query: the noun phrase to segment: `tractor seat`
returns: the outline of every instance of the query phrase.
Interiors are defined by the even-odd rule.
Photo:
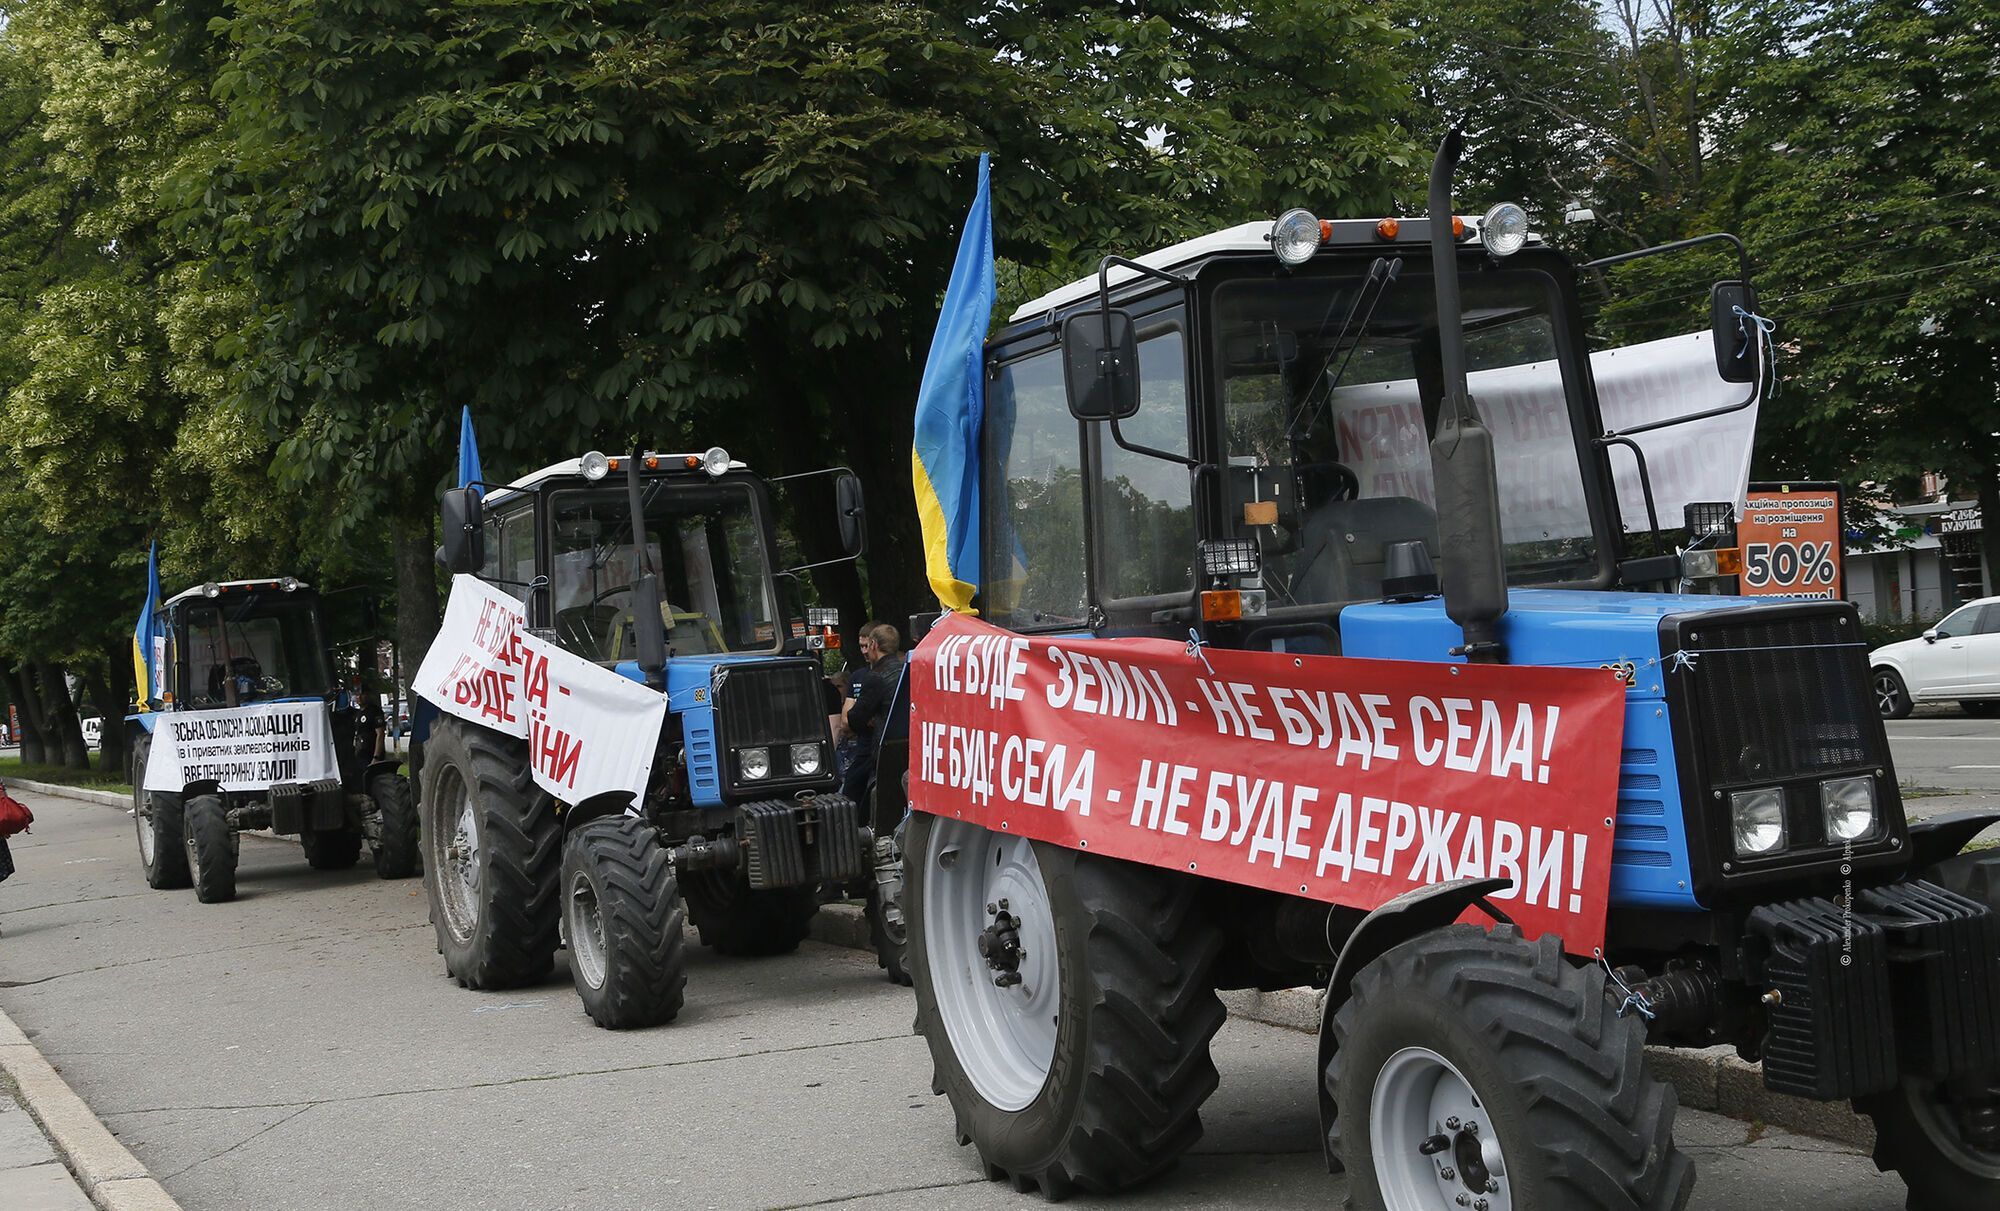
[[[1309,512],[1304,521],[1301,549],[1294,566],[1304,570],[1292,592],[1300,600],[1335,602],[1371,600],[1381,597],[1386,547],[1396,541],[1421,540],[1432,553],[1438,554],[1438,525],[1434,508],[1410,496],[1327,501]]]

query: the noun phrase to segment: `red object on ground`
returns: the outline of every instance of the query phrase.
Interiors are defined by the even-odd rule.
[[[33,814],[26,806],[7,793],[4,784],[0,784],[0,839],[28,831],[34,820]]]

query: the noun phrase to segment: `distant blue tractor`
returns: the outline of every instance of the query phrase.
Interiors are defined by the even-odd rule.
[[[1643,1067],[1643,1045],[1734,1045],[1778,1092],[1852,1104],[1876,1122],[1878,1164],[1901,1173],[1913,1208],[2000,1207],[2000,852],[1961,852],[2000,812],[1906,820],[1854,607],[1838,600],[1774,602],[1678,591],[1718,571],[1728,522],[1690,502],[1683,539],[1666,540],[1636,433],[1748,409],[1773,371],[1739,243],[1720,235],[1613,259],[1691,247],[1735,251],[1737,276],[1713,286],[1709,310],[1718,404],[1608,432],[1581,318],[1581,267],[1530,235],[1519,206],[1455,217],[1449,201],[1459,137],[1451,135],[1434,165],[1428,218],[1322,220],[1304,211],[1224,230],[1135,260],[1107,256],[1099,273],[1026,305],[987,343],[982,486],[983,618],[1027,635],[1142,636],[1309,655],[1605,668],[1626,684],[1606,946],[1594,961],[1565,955],[1559,939],[1453,922],[1508,885],[1494,878],[1421,885],[1370,913],[1108,857],[917,810],[903,838],[910,969],[941,1092],[987,1173],[1051,1195],[1128,1188],[1169,1167],[1200,1135],[1199,1108],[1218,1083],[1208,1044],[1225,1017],[1217,988],[1326,988],[1317,1084],[1329,1164],[1349,1173],[1349,1206],[1394,1211],[1566,1211],[1684,1206],[1694,1165],[1673,1143],[1674,1094]],[[1622,519],[1613,462],[1638,471],[1647,517]]]
[[[540,790],[530,776],[529,742],[447,715],[433,727],[422,763],[426,881],[438,943],[450,973],[468,988],[509,988],[542,979],[566,942],[574,984],[592,1020],[611,1029],[671,1021],[684,1000],[683,922],[692,919],[704,943],[725,954],[777,954],[797,948],[819,906],[819,888],[868,876],[875,856],[866,807],[839,794],[820,648],[829,621],[787,597],[797,578],[773,566],[777,544],[768,484],[716,447],[699,454],[586,455],[536,471],[481,497],[470,487],[445,493],[443,563],[519,598],[531,633],[664,695],[668,709],[643,797],[603,795],[570,804]],[[858,480],[831,472],[846,559],[863,551],[863,507]]]

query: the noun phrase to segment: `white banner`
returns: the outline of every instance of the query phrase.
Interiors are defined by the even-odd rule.
[[[1467,384],[1482,418],[1494,434],[1504,540],[1510,543],[1579,537],[1591,532],[1559,365],[1548,361],[1473,372]],[[1710,333],[1703,332],[1593,353],[1591,363],[1604,425],[1612,431],[1734,403],[1748,393],[1748,385],[1727,383],[1716,373]],[[1407,496],[1434,505],[1432,469],[1417,383],[1407,379],[1340,388],[1331,398],[1343,458],[1357,473],[1361,497]],[[1687,502],[1728,501],[1741,507],[1746,492],[1758,408],[1753,406],[1734,413],[1639,435],[1661,524],[1678,527]],[[1634,458],[1628,449],[1614,448],[1609,455],[1626,528],[1643,531],[1647,514]]]
[[[261,792],[276,784],[309,782],[339,776],[328,712],[324,700],[257,703],[231,708],[157,714],[143,784],[145,790],[180,793],[192,782],[214,781],[225,791]]]
[[[564,802],[572,804],[609,791],[643,796],[667,707],[665,696],[530,634],[525,628],[521,603],[470,575],[457,575],[442,626],[417,673],[412,690],[448,713],[528,742],[534,782]]]

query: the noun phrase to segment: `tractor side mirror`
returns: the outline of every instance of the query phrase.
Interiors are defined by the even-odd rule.
[[[1076,312],[1065,319],[1062,332],[1065,383],[1069,409],[1075,418],[1086,421],[1124,420],[1135,414],[1140,406],[1138,361],[1134,326],[1129,312],[1110,310],[1107,341],[1107,312],[1100,311]]]
[[[444,492],[441,502],[442,544],[437,553],[438,562],[453,573],[474,573],[485,564],[483,514],[483,505],[479,492],[470,488],[454,488]]]
[[[857,557],[866,552],[865,510],[863,486],[858,476],[844,471],[835,480],[836,507],[840,538],[847,556]]]
[[[1711,294],[1711,330],[1718,375],[1728,383],[1749,383],[1757,381],[1763,372],[1761,364],[1763,340],[1755,320],[1749,317],[1758,315],[1755,291],[1746,281],[1724,281],[1714,284]]]

